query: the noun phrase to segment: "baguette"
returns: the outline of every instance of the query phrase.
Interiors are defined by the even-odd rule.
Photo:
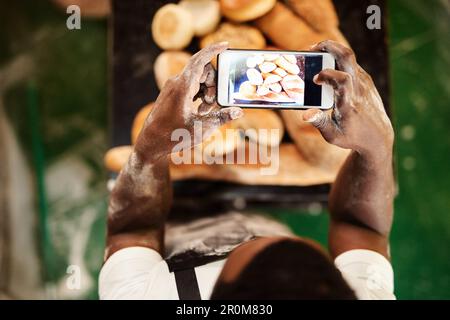
[[[229,19],[238,22],[243,22],[255,19],[263,15],[272,9],[276,2],[276,0],[220,0],[220,4],[221,10],[223,15]]]
[[[334,7],[332,0],[286,0],[287,5],[299,16],[305,21],[314,29],[319,32],[325,33],[332,30],[338,29],[339,25],[339,20]]]
[[[277,2],[273,9],[263,16],[255,21],[255,25],[278,47],[289,50],[308,50],[310,46],[325,39],[324,35],[320,34],[312,28],[303,20],[295,14],[286,6],[280,2]]]

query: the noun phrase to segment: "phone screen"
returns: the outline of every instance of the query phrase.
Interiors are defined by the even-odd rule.
[[[219,65],[219,82],[226,80],[226,84],[219,84],[219,90],[226,91],[218,94],[226,94],[227,105],[255,107],[260,106],[274,107],[281,106],[285,108],[300,108],[306,106],[314,106],[319,107],[323,106],[322,95],[322,86],[313,83],[313,77],[323,69],[324,56],[320,53],[306,53],[282,51],[260,51],[230,50],[224,52],[224,56],[218,56],[223,61]],[[220,68],[229,69],[227,71]]]

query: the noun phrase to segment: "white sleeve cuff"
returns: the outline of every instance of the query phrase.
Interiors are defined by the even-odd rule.
[[[347,251],[335,258],[335,265],[341,272],[344,278],[349,284],[355,292],[359,299],[395,299],[394,293],[394,275],[392,267],[389,261],[382,255],[374,251],[361,249]]]

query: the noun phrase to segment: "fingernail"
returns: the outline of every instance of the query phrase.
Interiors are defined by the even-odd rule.
[[[230,116],[232,120],[237,119],[241,117],[242,117],[243,113],[242,109],[234,109],[230,111]]]
[[[313,116],[308,119],[304,120],[309,123],[313,123],[319,120],[322,116],[322,112],[320,111],[316,113]]]
[[[223,45],[224,46],[229,44],[229,42],[227,41],[223,41],[219,43],[219,45]]]
[[[208,104],[213,104],[215,101],[215,97],[214,95],[210,96],[212,95],[205,95],[204,97],[204,101]]]
[[[318,74],[316,74],[313,78],[313,82],[317,84],[318,82]]]

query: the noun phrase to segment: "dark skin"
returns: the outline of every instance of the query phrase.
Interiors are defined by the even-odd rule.
[[[172,189],[169,171],[169,156],[176,146],[178,151],[195,146],[203,141],[216,129],[227,122],[240,117],[244,114],[240,108],[219,108],[215,101],[215,73],[210,61],[218,54],[228,47],[228,43],[220,43],[208,47],[194,55],[182,73],[178,76],[168,80],[155,103],[153,110],[145,121],[143,128],[137,140],[134,150],[127,163],[120,173],[111,194],[108,210],[107,235],[107,247],[105,253],[105,260],[115,252],[123,248],[134,246],[141,246],[151,248],[163,254],[164,226],[172,201]],[[178,141],[171,141],[171,135],[173,131],[180,128],[189,130],[193,139],[181,147]],[[194,137],[194,122],[203,124],[202,137]],[[199,98],[202,102],[198,108],[194,107],[193,100]]]
[[[305,242],[331,259],[346,251],[354,249],[367,249],[375,251],[389,258],[389,234],[391,229],[393,212],[394,184],[392,165],[392,152],[394,136],[392,126],[384,110],[382,102],[370,76],[357,63],[354,53],[349,49],[333,41],[323,41],[311,49],[328,52],[336,58],[337,70],[323,70],[313,80],[320,85],[331,85],[335,92],[335,106],[330,114],[314,109],[304,112],[304,120],[317,127],[328,142],[352,151],[338,175],[329,195],[329,208],[331,220],[329,234],[329,252],[325,251],[316,241],[304,238],[295,239]],[[163,89],[156,103],[156,107],[147,120],[136,144],[135,150],[128,163],[119,176],[111,196],[108,214],[108,231],[106,259],[117,250],[132,246],[148,247],[164,255],[164,227],[172,197],[168,163],[168,156],[174,144],[170,139],[170,133],[177,128],[185,128],[191,131],[193,120],[201,120],[209,130],[243,115],[239,108],[219,108],[215,102],[215,80],[209,62],[214,56],[227,48],[224,44],[206,48],[195,55],[181,76],[171,80]],[[256,254],[272,243],[284,239],[279,237],[263,237],[240,245],[229,256],[220,277],[227,282],[235,279]],[[193,111],[190,103],[197,95],[203,102],[199,109]]]

